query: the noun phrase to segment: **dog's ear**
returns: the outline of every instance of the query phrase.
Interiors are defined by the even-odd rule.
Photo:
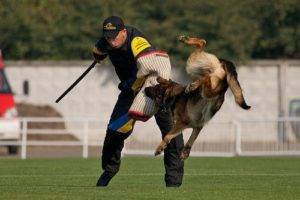
[[[181,85],[174,82],[172,83],[174,84],[172,84],[166,89],[164,97],[164,101],[167,101],[169,99],[173,99],[183,94],[185,90],[185,87]]]
[[[157,82],[160,84],[169,84],[170,82],[170,81],[159,76],[158,78],[157,76]]]

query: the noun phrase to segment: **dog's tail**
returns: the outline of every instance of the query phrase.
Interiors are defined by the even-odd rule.
[[[238,76],[235,65],[231,62],[224,59],[220,59],[220,61],[226,72],[226,76],[227,82],[234,96],[236,103],[242,108],[246,110],[250,109],[252,107],[246,104],[241,87],[238,80]]]

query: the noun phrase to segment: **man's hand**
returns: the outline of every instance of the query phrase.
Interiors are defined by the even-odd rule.
[[[95,47],[94,47],[92,52],[94,57],[94,60],[98,63],[99,63],[108,56],[106,55],[108,54],[103,53],[100,51]]]

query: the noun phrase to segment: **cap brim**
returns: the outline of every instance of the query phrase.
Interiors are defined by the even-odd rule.
[[[103,36],[107,38],[116,38],[117,34],[118,36],[119,31],[113,30],[115,31],[103,31]]]

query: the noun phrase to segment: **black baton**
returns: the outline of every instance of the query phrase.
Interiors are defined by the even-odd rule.
[[[75,87],[86,75],[97,63],[95,60],[89,67],[71,86],[55,101],[57,103],[67,94],[74,88],[72,87]]]

